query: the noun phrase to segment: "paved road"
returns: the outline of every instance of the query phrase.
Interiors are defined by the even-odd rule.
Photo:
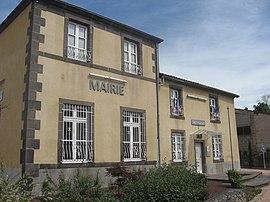
[[[270,185],[266,186],[262,188],[262,193],[255,197],[251,202],[270,202]],[[270,176],[270,170],[265,170],[261,169],[263,170],[247,169],[240,169],[243,171],[258,171],[262,172],[263,176],[264,175]]]

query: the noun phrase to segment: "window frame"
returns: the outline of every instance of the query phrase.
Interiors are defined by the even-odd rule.
[[[210,120],[211,122],[220,123],[220,108],[218,100],[218,97],[216,96],[210,95],[209,98],[209,108]],[[212,101],[214,101],[214,105],[213,106]]]
[[[127,108],[121,107],[121,158],[122,162],[128,163],[129,162],[139,162],[146,161],[147,159],[147,152],[146,131],[146,114],[144,110],[142,110]],[[141,155],[137,158],[133,156],[133,157],[130,156],[134,154],[132,149],[129,152],[129,158],[125,157],[125,148],[128,148],[126,144],[129,144],[129,148],[133,148],[134,144],[139,144],[139,155]],[[141,116],[138,116],[138,122],[133,122],[133,116],[129,121],[129,122],[125,121],[125,117],[128,117],[125,115],[129,114],[129,113],[134,115],[136,114]],[[138,141],[133,141],[134,139],[134,128],[138,128],[139,136],[138,135],[139,139]],[[130,141],[124,139],[128,137],[125,132],[126,131],[127,131],[125,127],[129,127],[130,136],[129,134]]]
[[[182,88],[170,87],[169,90],[169,96],[170,110],[170,114],[171,118],[179,118],[184,117],[184,113],[183,100]],[[173,100],[172,102],[173,97],[172,96],[172,92],[177,92],[178,94],[178,98],[179,110],[178,108],[179,113],[173,113],[172,109],[173,107],[175,108],[177,107],[173,106],[172,105]]]
[[[93,27],[91,23],[90,25],[91,22],[86,21],[83,19],[76,17],[72,15],[67,15],[69,16],[65,18],[64,43],[64,50],[63,48],[64,59],[70,62],[79,63],[77,64],[84,63],[92,63],[92,59],[93,39],[92,31]],[[75,46],[69,45],[69,35],[70,37],[69,30],[69,25],[71,24],[76,25],[76,29],[77,31],[77,27],[81,27],[85,28],[85,49],[83,49],[84,53],[81,54],[81,56],[86,59],[78,59],[78,52],[75,51],[79,49],[78,39],[74,40],[77,41],[77,46],[75,41]],[[71,50],[72,48],[76,50]]]
[[[76,101],[64,99],[60,99],[59,103],[59,142],[58,146],[59,148],[58,157],[58,161],[61,165],[70,164],[79,164],[77,163],[83,164],[94,163],[94,104],[87,102]],[[87,115],[84,117],[78,117],[79,113],[83,114],[83,112],[73,108],[72,116],[65,116],[66,108],[65,110],[65,105],[76,107],[82,107],[79,109],[89,109],[89,111],[84,111]],[[73,137],[71,139],[63,138],[68,136],[65,129],[65,123],[69,122],[72,126],[72,132],[69,134]],[[79,133],[83,127],[78,126],[78,124],[83,123],[85,124],[84,128],[88,131],[84,134],[86,139],[81,139],[77,137],[82,137],[82,133]],[[64,152],[64,142],[71,142],[71,148],[72,148],[70,153],[67,152],[68,146]],[[78,144],[79,142],[80,153],[84,153],[86,158],[78,158],[74,156],[79,153],[75,153],[78,151]],[[71,158],[65,159],[63,154],[71,155]],[[81,145],[85,145],[85,149],[90,149],[88,150],[83,150],[88,153],[83,152]],[[76,147],[73,146],[76,145]]]
[[[185,131],[174,131],[174,129],[171,133],[171,146],[172,158],[172,162],[177,163],[185,162],[186,160],[186,136]],[[179,153],[177,147],[178,144],[180,144],[180,152],[182,152],[182,158],[174,158],[174,153]],[[177,141],[177,137],[179,137],[180,135],[180,142]],[[175,147],[175,151],[174,149]],[[175,156],[177,156],[176,154]]]
[[[223,153],[223,144],[222,135],[214,135],[212,136],[213,154],[213,161],[215,162],[219,162],[224,160]],[[219,157],[218,155],[217,157],[216,152],[220,153]]]
[[[122,35],[122,71],[127,73],[130,74],[141,76],[143,75],[142,55],[142,45],[141,41],[133,37],[124,35],[123,37]],[[132,53],[133,55],[135,54],[131,52],[131,46],[132,44],[136,46],[136,63],[132,62],[131,61],[131,57]],[[129,60],[126,61],[125,58],[125,52],[127,52],[125,49],[125,43],[128,43],[128,45],[130,52],[128,52]],[[137,69],[134,71],[130,71],[126,69],[126,63],[133,65],[136,65],[135,69]]]

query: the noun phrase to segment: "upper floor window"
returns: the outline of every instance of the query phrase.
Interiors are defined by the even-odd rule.
[[[220,135],[214,135],[212,139],[213,143],[213,159],[215,160],[219,160],[217,161],[223,160],[223,156],[222,141],[222,136]]]
[[[210,119],[213,121],[218,121],[220,120],[220,116],[218,103],[218,99],[214,97],[210,97],[209,99],[210,109]]]
[[[181,162],[185,161],[185,137],[184,132],[176,132],[172,133],[172,152],[173,162]]]
[[[183,109],[181,95],[181,91],[176,89],[170,89],[170,109],[171,115],[176,116],[183,116]]]
[[[67,53],[67,57],[73,59],[86,62],[86,61],[90,61],[91,58],[90,51],[87,50],[87,27],[73,22],[69,22],[68,25],[68,38]]]
[[[139,66],[138,58],[139,54],[138,56],[139,51],[138,44],[135,43],[127,40],[124,40],[124,71],[127,72],[134,74],[140,75],[142,74],[142,70],[140,64]]]

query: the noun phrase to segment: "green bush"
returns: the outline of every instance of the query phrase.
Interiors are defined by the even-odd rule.
[[[69,202],[67,201],[74,202],[82,202],[95,201],[99,201],[103,200],[103,194],[101,188],[101,187],[98,176],[94,179],[93,179],[89,176],[84,176],[80,175],[79,170],[76,175],[69,179],[64,179],[66,178],[62,175],[61,174],[58,180],[58,183],[54,183],[53,181],[47,173],[47,179],[43,182],[42,187],[42,201],[46,201]]]
[[[243,186],[242,181],[242,177],[239,171],[238,171],[234,169],[229,169],[231,170],[228,170],[226,174],[228,175],[229,182],[231,183],[231,187],[234,188],[242,188]]]
[[[123,189],[124,194],[123,197],[123,201],[143,201],[161,201],[202,201],[207,198],[208,194],[207,189],[207,180],[205,176],[196,172],[194,169],[189,169],[186,167],[180,167],[169,165],[163,165],[163,166],[149,170],[144,176],[139,176],[135,179],[131,180],[124,184]]]
[[[8,176],[4,174],[4,166],[2,162],[0,162],[0,201],[11,202],[26,202],[30,201],[31,197],[31,193],[33,186],[31,177],[27,175],[21,176],[18,180],[13,183],[10,180]]]
[[[250,192],[248,192],[247,196],[247,200],[250,201],[256,196],[262,192],[262,189],[260,188],[256,188]]]

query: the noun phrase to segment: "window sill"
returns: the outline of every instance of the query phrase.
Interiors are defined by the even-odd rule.
[[[86,65],[84,64],[89,64],[92,62],[90,61],[85,60],[87,61],[85,61],[74,59],[66,57],[64,57],[64,61],[76,64],[81,65],[81,64]]]
[[[170,118],[179,119],[185,120],[185,119],[184,115],[174,115],[170,114]]]
[[[221,121],[219,120],[210,120],[211,123],[219,123],[220,125]]]
[[[173,162],[172,160],[172,165],[177,165],[181,166],[188,165],[188,161],[186,160],[183,161],[179,162],[181,161],[177,162]]]
[[[138,74],[140,73],[135,73],[126,71],[122,71],[126,74],[136,76],[142,77],[144,75],[142,73]]]
[[[224,159],[219,159],[221,160],[213,160],[213,163],[223,163],[224,161]]]

